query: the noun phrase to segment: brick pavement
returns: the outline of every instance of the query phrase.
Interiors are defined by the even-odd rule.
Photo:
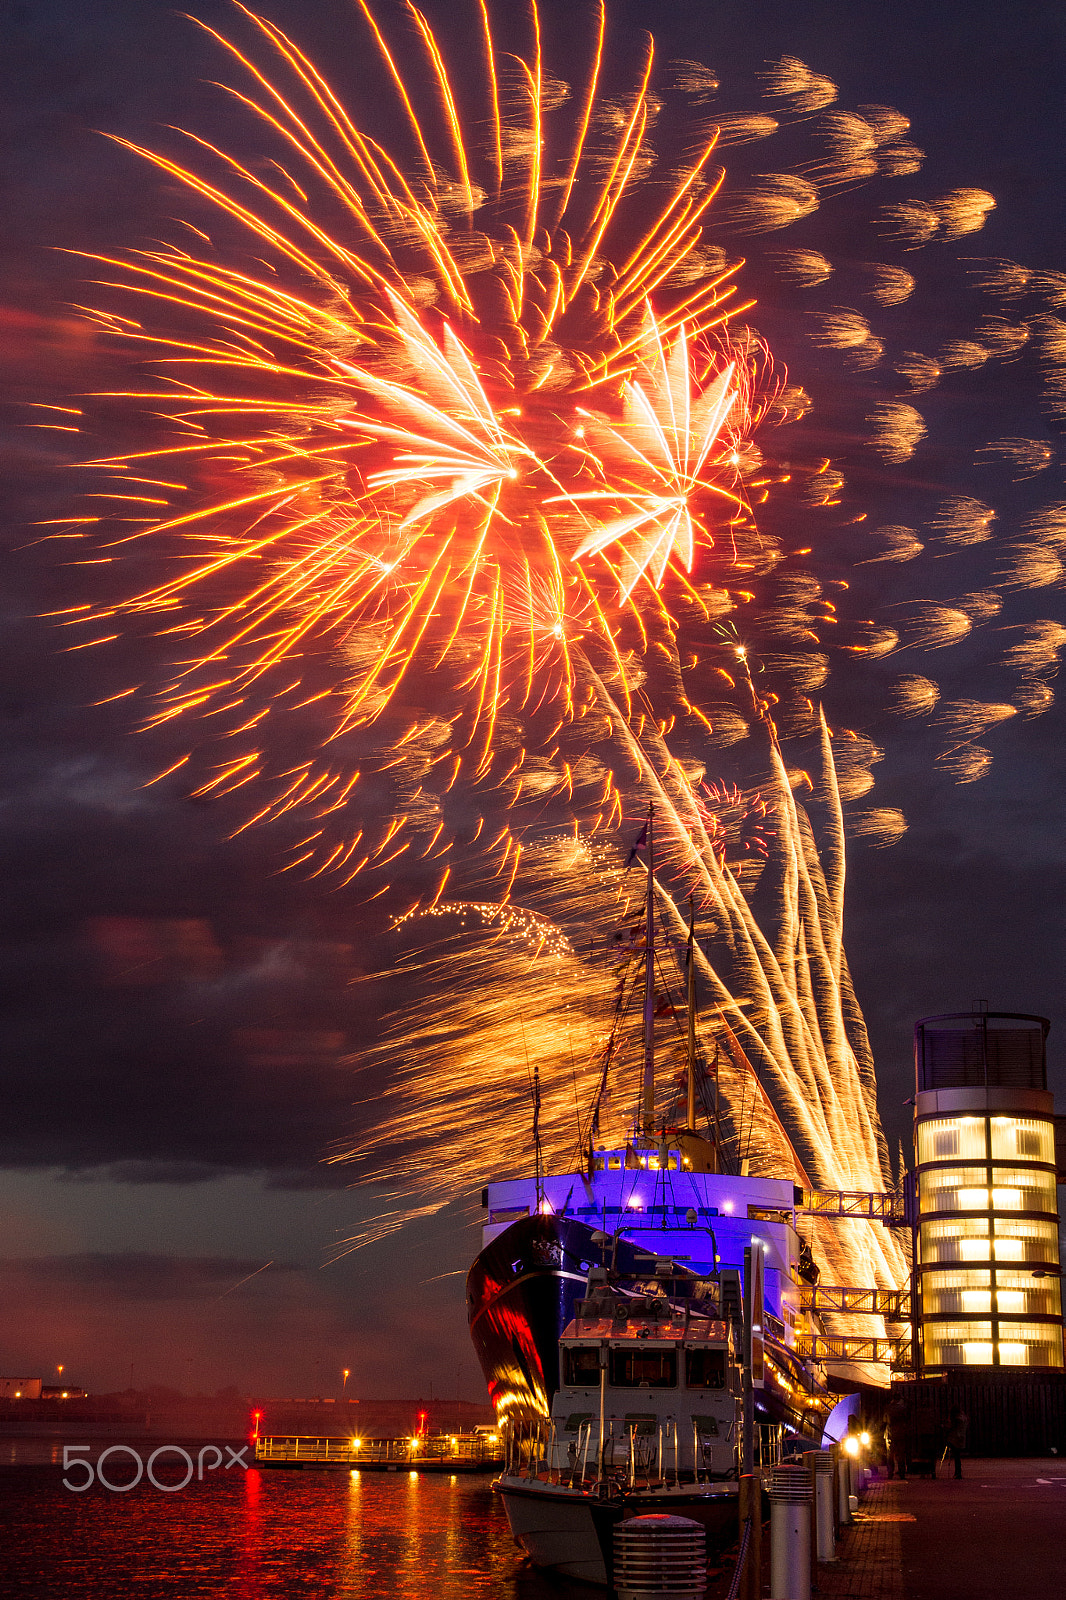
[[[1031,1459],[964,1459],[962,1481],[956,1481],[945,1464],[936,1479],[876,1480],[861,1500],[858,1518],[840,1542],[838,1562],[818,1566],[814,1600],[1057,1600],[1066,1595],[1066,1458],[1050,1457]]]
[[[815,1600],[883,1600],[904,1600],[901,1535],[905,1519],[913,1521],[913,1514],[902,1502],[907,1486],[895,1480],[878,1479],[874,1482],[860,1500],[860,1509],[853,1525],[846,1530],[838,1548],[838,1560],[831,1564],[820,1564],[817,1569]]]
[[[838,1544],[838,1561],[817,1566],[812,1600],[1066,1600],[1066,1456],[1025,1459],[964,1458],[962,1481],[956,1481],[945,1464],[936,1479],[875,1480],[861,1499],[857,1518]],[[723,1600],[732,1575],[735,1556],[729,1556],[708,1587],[708,1600]],[[769,1597],[770,1563],[769,1524],[764,1525],[761,1597]]]

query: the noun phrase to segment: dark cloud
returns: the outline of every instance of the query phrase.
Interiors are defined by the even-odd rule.
[[[0,1277],[17,1277],[25,1282],[50,1286],[60,1293],[65,1292],[131,1300],[184,1300],[223,1295],[254,1274],[264,1276],[262,1261],[221,1258],[183,1258],[136,1253],[122,1254],[91,1253],[87,1254],[36,1258],[0,1259]],[[286,1286],[291,1291],[293,1275],[302,1272],[300,1268],[275,1262],[268,1269],[273,1275],[269,1290],[276,1295],[278,1277],[288,1279]],[[262,1292],[262,1286],[247,1285],[249,1296]]]

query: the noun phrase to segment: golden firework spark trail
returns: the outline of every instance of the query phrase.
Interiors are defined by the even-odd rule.
[[[526,876],[535,908],[509,914],[488,943],[472,940],[464,924],[495,921],[489,908],[456,903],[435,913],[450,920],[454,936],[409,956],[412,974],[428,972],[433,1004],[400,1011],[383,1049],[395,1071],[396,1108],[356,1147],[337,1156],[401,1183],[418,1197],[436,1191],[443,1205],[456,1193],[455,1170],[472,1186],[501,1163],[501,1132],[528,1121],[527,1075],[535,1063],[544,1093],[541,1126],[549,1166],[571,1171],[587,1128],[585,1108],[596,1093],[603,1140],[621,1144],[631,1137],[641,1058],[638,1023],[601,1080],[607,1018],[603,993],[604,941],[583,957],[577,934],[638,921],[642,886],[626,878],[613,851],[580,840],[547,841]],[[704,995],[703,1039],[718,1059],[716,1078],[727,1149],[755,1175],[791,1175],[797,1183],[866,1192],[884,1189],[890,1172],[877,1110],[872,1059],[843,951],[843,833],[829,738],[825,738],[819,807],[828,836],[820,856],[807,811],[797,804],[782,764],[773,796],[774,825],[761,890],[773,889],[764,934],[733,871],[722,864],[697,816],[691,791],[665,746],[631,749],[641,768],[640,798],[650,800],[675,871],[656,878],[656,897],[665,950],[683,951],[688,928],[683,903],[670,890],[670,878],[684,874],[703,902],[698,961]],[[818,1247],[831,1268],[886,1286],[898,1284],[906,1267],[898,1241],[885,1230],[850,1224],[819,1227]],[[677,1120],[678,1084],[660,1074],[656,1121],[667,1126]],[[399,1206],[350,1243],[357,1248],[402,1225],[406,1214]],[[449,1171],[441,1171],[437,1142],[425,1139],[426,1120],[448,1130]],[[514,994],[524,995],[537,1026],[520,1032],[515,1026]],[[487,1126],[478,1109],[487,1099],[500,1111]],[[665,1023],[660,1053],[670,1054],[671,1023]],[[619,973],[632,959],[623,947]]]

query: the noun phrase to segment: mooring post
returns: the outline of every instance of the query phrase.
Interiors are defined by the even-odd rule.
[[[850,1504],[850,1458],[840,1444],[833,1446],[836,1463],[837,1499],[837,1516],[838,1528],[842,1529],[851,1525],[852,1519]]]
[[[812,1590],[817,1589],[818,1538],[817,1531],[817,1494],[816,1461],[820,1451],[803,1452],[801,1459],[808,1476],[811,1493],[808,1536],[809,1546],[810,1585]]]
[[[770,1592],[771,1600],[811,1600],[811,1523],[812,1475],[804,1464],[775,1467],[770,1476],[771,1528],[771,1571]]]
[[[831,1451],[822,1450],[811,1453],[814,1473],[814,1499],[815,1555],[818,1562],[832,1562],[836,1560],[833,1479],[833,1459]]]

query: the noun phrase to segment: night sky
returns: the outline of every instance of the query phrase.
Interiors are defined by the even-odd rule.
[[[381,914],[278,870],[278,839],[267,829],[229,839],[233,816],[145,782],[160,769],[160,748],[134,733],[129,703],[86,709],[129,679],[135,643],[84,656],[62,654],[56,629],[39,615],[70,601],[72,578],[52,546],[35,545],[31,523],[68,512],[77,493],[76,446],[26,427],[30,402],[60,403],[98,385],[106,360],[72,307],[84,293],[69,248],[110,249],[146,240],[180,202],[152,171],[101,138],[100,129],[149,142],[168,123],[228,132],[209,79],[220,71],[208,42],[161,0],[11,0],[4,6],[3,237],[0,241],[0,453],[8,562],[0,691],[0,1208],[1,1372],[46,1376],[61,1362],[69,1379],[98,1390],[148,1383],[281,1394],[334,1393],[347,1366],[355,1393],[482,1395],[465,1328],[462,1275],[477,1249],[476,1195],[386,1242],[329,1265],[338,1244],[385,1202],[322,1156],[372,1112],[354,1069],[378,1033],[384,987],[365,980],[379,962]],[[846,945],[872,1038],[889,1146],[907,1135],[914,1019],[971,1005],[1049,1015],[1051,1080],[1066,1111],[1066,1009],[1061,1000],[1064,889],[1062,708],[993,731],[990,774],[961,786],[934,765],[924,736],[889,740],[874,799],[905,810],[910,829],[892,849],[851,848]],[[977,184],[996,196],[996,209],[966,252],[1065,270],[1066,118],[1061,93],[1066,17],[1052,4],[709,3],[705,0],[620,0],[611,7],[618,31],[650,27],[664,55],[704,60],[739,94],[762,62],[793,54],[839,83],[841,104],[899,106],[927,160],[897,191],[922,197]],[[1046,438],[1058,452],[1026,504],[1066,498],[1057,433],[1025,368],[1003,368],[1001,378],[947,392],[961,419],[945,491],[996,497],[961,441],[974,434]],[[360,79],[349,8],[339,0],[275,0],[267,7],[354,100]],[[1061,586],[1027,600],[1023,618],[1065,619]],[[915,302],[914,348],[922,346],[935,295]],[[966,653],[954,665],[934,664],[965,695]],[[192,9],[224,29],[228,8],[206,2]],[[935,254],[918,252],[914,272],[936,275]],[[428,7],[434,18],[464,11],[456,0]],[[1013,489],[1005,489],[1001,519],[1009,531]]]

